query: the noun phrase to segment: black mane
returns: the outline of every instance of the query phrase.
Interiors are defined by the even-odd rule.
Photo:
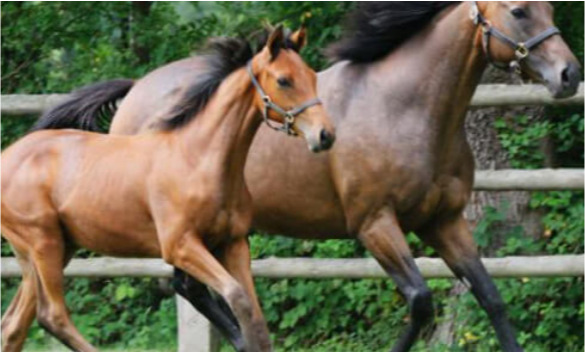
[[[172,111],[169,118],[164,120],[161,127],[164,129],[174,129],[183,126],[198,114],[204,108],[223,80],[233,72],[243,66],[255,55],[249,42],[242,39],[224,37],[212,39],[208,44],[207,52],[201,56],[205,63],[207,68],[203,71],[198,80],[189,87],[179,102]]]
[[[459,3],[452,1],[415,1],[403,2],[399,1],[381,2],[359,2],[356,9],[349,17],[349,29],[347,37],[332,45],[328,50],[329,56],[335,60],[347,60],[358,63],[373,62],[385,56],[422,29],[429,23],[434,16],[444,9]]]
[[[199,112],[203,110],[224,79],[238,69],[246,65],[249,60],[264,47],[269,35],[269,31],[261,31],[252,36],[253,46],[249,41],[238,38],[221,37],[212,39],[208,42],[206,50],[202,57],[205,62],[206,68],[197,79],[187,90],[179,102],[173,109],[168,117],[161,122],[160,128],[169,130],[181,127],[197,116]],[[298,51],[289,38],[290,32],[287,31],[280,48]]]

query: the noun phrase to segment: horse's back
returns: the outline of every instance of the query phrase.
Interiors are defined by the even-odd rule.
[[[130,135],[146,131],[154,124],[169,117],[172,109],[179,101],[194,80],[206,71],[205,63],[199,55],[170,63],[151,72],[136,82],[133,87],[120,104],[113,118],[109,133]]]

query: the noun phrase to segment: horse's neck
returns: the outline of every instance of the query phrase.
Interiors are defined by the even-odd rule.
[[[468,3],[463,3],[439,19],[434,30],[428,34],[426,52],[430,61],[426,92],[431,114],[438,126],[443,138],[449,138],[463,129],[465,115],[469,104],[485,70],[487,63],[481,44],[481,29],[470,20]]]
[[[261,123],[259,112],[253,104],[254,94],[253,87],[245,69],[240,69],[229,76],[224,80],[204,110],[193,120],[181,130],[180,140],[186,153],[192,153],[194,157],[193,161],[195,168],[200,163],[205,163],[208,172],[213,173],[226,189],[228,193],[241,190],[245,185],[243,179],[243,171],[248,152],[254,136]]]
[[[392,97],[398,94],[404,97],[403,101],[407,108],[422,112],[420,123],[425,123],[435,136],[434,147],[448,147],[445,142],[457,140],[462,133],[465,115],[469,103],[486,67],[487,63],[481,47],[481,30],[473,24],[469,17],[469,5],[464,3],[442,13],[424,30],[408,41],[400,48],[382,60],[373,64],[366,70],[369,78],[378,84],[378,89],[389,98],[382,101],[392,101]],[[392,75],[400,76],[393,80]]]

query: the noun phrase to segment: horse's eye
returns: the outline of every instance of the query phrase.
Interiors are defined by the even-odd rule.
[[[517,19],[523,19],[527,17],[526,11],[520,8],[513,8],[511,12],[513,16]]]
[[[277,81],[278,85],[283,88],[291,87],[292,86],[292,82],[287,78],[283,77],[281,77],[277,79]]]

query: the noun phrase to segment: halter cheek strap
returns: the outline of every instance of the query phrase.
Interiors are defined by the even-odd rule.
[[[517,41],[511,38],[493,26],[481,13],[478,6],[477,1],[472,1],[470,16],[474,24],[482,26],[482,44],[484,52],[488,61],[496,67],[504,70],[513,69],[517,74],[521,74],[520,61],[529,56],[531,50],[549,38],[560,33],[559,29],[555,27],[550,27],[524,42]],[[497,62],[493,61],[490,55],[489,47],[491,36],[495,38],[514,49],[516,59],[507,64]]]
[[[295,118],[307,109],[315,105],[323,104],[319,98],[314,98],[304,102],[300,105],[288,110],[284,109],[273,102],[269,96],[264,91],[254,75],[252,69],[251,61],[249,61],[247,65],[247,70],[251,79],[252,83],[261,97],[263,104],[262,115],[265,123],[273,130],[284,132],[288,135],[298,135],[293,129]],[[268,110],[274,110],[284,118],[284,123],[279,127],[273,125],[268,118]]]

